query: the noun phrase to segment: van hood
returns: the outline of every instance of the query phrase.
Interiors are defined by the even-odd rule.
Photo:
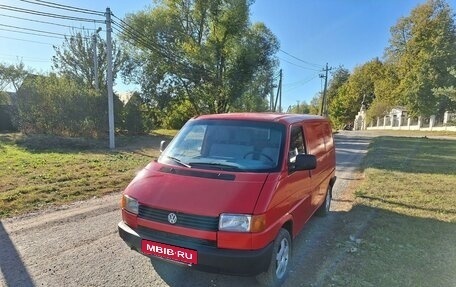
[[[140,172],[124,191],[124,193],[138,200],[140,204],[159,209],[208,216],[218,216],[222,213],[239,213],[252,214],[263,186],[268,177],[268,173],[229,172],[176,167],[153,162]]]

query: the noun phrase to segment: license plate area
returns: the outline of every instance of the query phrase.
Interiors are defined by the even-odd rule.
[[[197,251],[195,250],[179,247],[172,245],[162,243],[143,239],[141,243],[141,249],[142,253],[159,257],[187,264],[197,264]]]

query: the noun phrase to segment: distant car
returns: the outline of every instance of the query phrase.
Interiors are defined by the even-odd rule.
[[[248,113],[199,116],[190,120],[162,153],[158,160],[147,165],[133,180],[124,191],[122,197],[122,220],[118,225],[119,235],[131,248],[147,256],[183,264],[205,271],[229,274],[256,276],[265,286],[279,286],[284,282],[289,270],[292,242],[313,214],[326,215],[329,211],[335,178],[335,147],[329,122],[324,117],[305,115]]]

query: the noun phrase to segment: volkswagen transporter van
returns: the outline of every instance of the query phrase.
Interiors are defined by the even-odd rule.
[[[307,115],[248,113],[233,113],[201,116],[190,119],[162,153],[158,160],[150,163],[137,175],[124,191],[122,197],[122,220],[118,225],[119,234],[128,246],[146,256],[185,265],[204,271],[239,275],[256,276],[263,285],[276,286],[282,284],[288,273],[293,241],[313,214],[326,215],[329,211],[335,178],[335,148],[329,121],[323,117]]]

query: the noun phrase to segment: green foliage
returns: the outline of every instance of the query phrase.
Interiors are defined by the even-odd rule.
[[[95,88],[94,84],[95,82],[93,35],[87,29],[82,32],[75,32],[69,37],[65,36],[65,40],[60,47],[53,46],[56,53],[52,58],[53,67],[59,74],[64,76],[69,77],[73,80],[90,87]],[[106,78],[107,62],[106,43],[96,32],[97,53],[98,69],[97,73],[99,86],[102,90],[106,90]],[[122,49],[118,48],[116,42],[113,41],[112,49],[113,59],[113,79],[115,79],[118,73],[124,68],[127,63],[127,58],[126,54]]]
[[[19,127],[22,132],[31,133],[38,133],[71,136],[98,136],[104,133],[107,129],[106,98],[98,95],[95,91],[73,80],[66,77],[58,77],[53,74],[48,77],[42,76],[34,76],[26,79],[18,93]]]
[[[400,96],[402,101],[407,107],[410,114],[427,116],[444,112],[447,107],[448,99],[444,96],[436,96],[433,92],[433,88],[451,86],[454,80],[446,68],[456,66],[456,29],[453,18],[453,11],[444,0],[428,0],[427,2],[419,6],[412,11],[410,16],[400,19],[397,24],[391,29],[392,35],[390,45],[386,51],[386,59],[396,67],[399,84],[396,91]]]
[[[310,109],[311,109],[310,105],[305,102],[306,101],[300,102],[298,101],[296,105],[292,105],[289,109],[290,114],[291,113],[300,114],[310,114]]]
[[[185,101],[181,103],[174,103],[167,109],[165,111],[162,115],[163,120],[162,127],[168,129],[180,129],[193,115],[192,105],[189,101]]]
[[[8,105],[10,101],[9,99],[9,95],[5,92],[4,91],[0,91],[0,105]]]
[[[120,115],[121,119],[120,124],[117,128],[128,131],[129,134],[137,134],[144,133],[146,128],[144,117],[144,106],[141,98],[138,93],[134,93],[129,100],[125,106],[121,108]]]
[[[249,19],[249,9],[250,1],[240,0],[212,1],[203,0],[191,1],[163,0],[157,2],[153,9],[149,9],[128,15],[125,21],[132,27],[141,32],[141,39],[126,32],[122,38],[130,44],[131,61],[125,73],[130,80],[141,85],[144,97],[148,100],[149,105],[160,110],[169,110],[181,119],[204,113],[217,113],[235,110],[261,110],[265,108],[264,101],[272,87],[274,72],[277,62],[274,56],[278,49],[278,41],[269,29],[262,23],[250,24]]]
[[[319,114],[319,110],[321,105],[321,101],[322,99],[321,94],[316,94],[312,99],[309,105],[309,114],[317,115]]]
[[[375,84],[381,77],[381,72],[383,68],[382,62],[377,59],[374,59],[361,66],[356,67],[351,75],[347,78],[347,71],[341,70],[339,73],[339,78],[341,78],[334,82],[338,85],[331,90],[332,94],[332,97],[329,103],[329,114],[334,126],[340,128],[349,123],[352,122],[361,107],[363,102],[366,107],[370,106],[374,99]]]
[[[453,83],[451,86],[442,87],[433,89],[433,92],[435,96],[439,97],[443,97],[442,103],[446,98],[448,101],[448,105],[447,110],[450,111],[455,111],[456,109],[456,88]],[[449,73],[455,78],[456,78],[456,68],[454,67],[450,67],[452,68],[448,68]]]
[[[405,106],[410,116],[425,116],[436,115],[441,117],[446,110],[452,110],[456,109],[454,86],[455,78],[450,74],[456,65],[456,28],[453,18],[453,11],[444,0],[428,0],[423,4],[416,7],[409,16],[400,18],[395,26],[391,28],[390,45],[386,48],[384,63],[377,59],[370,61],[355,68],[352,74],[346,79],[347,73],[340,72],[334,86],[330,85],[328,89],[329,111],[331,119],[336,126],[340,126],[348,122],[352,122],[360,108],[363,100],[368,110],[368,117],[372,119],[383,115],[392,108],[396,106]]]
[[[22,61],[18,63],[13,65],[4,64],[0,63],[0,91],[5,91],[6,87],[11,86],[16,91],[18,90],[22,83],[29,73],[25,68]]]

